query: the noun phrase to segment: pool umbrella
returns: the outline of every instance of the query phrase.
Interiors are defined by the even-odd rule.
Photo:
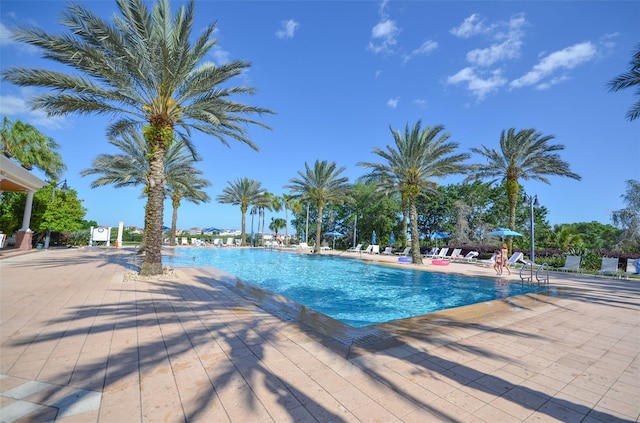
[[[448,233],[437,231],[436,231],[431,235],[431,239],[437,240],[436,241],[436,248],[438,245],[437,239],[445,239],[450,237],[450,234]]]
[[[335,239],[339,237],[341,237],[344,235],[341,233],[336,231],[333,231],[325,233],[325,236],[329,236],[333,238],[333,249],[335,249]]]
[[[488,236],[498,236],[502,237],[509,236],[523,236],[523,235],[508,228],[497,228],[497,229],[491,232],[486,234]]]
[[[391,247],[394,247],[395,241],[394,233],[392,232],[391,231],[390,238],[389,242]]]
[[[372,233],[372,245],[376,245],[376,234],[375,229]]]

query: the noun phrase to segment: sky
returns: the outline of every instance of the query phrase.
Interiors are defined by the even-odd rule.
[[[198,205],[183,201],[178,212],[178,228],[240,229],[240,207],[220,204],[215,199],[230,182],[245,177],[259,181],[266,190],[278,195],[286,193],[285,185],[317,160],[335,161],[352,183],[367,171],[356,163],[380,160],[372,151],[393,143],[391,132],[421,122],[423,126],[443,125],[462,153],[476,147],[498,148],[502,130],[533,128],[566,147],[558,154],[582,180],[550,176],[549,183],[520,181],[527,193],[535,195],[548,210],[549,224],[599,221],[611,224],[611,212],[625,207],[626,180],[640,180],[640,120],[629,122],[625,115],[637,98],[630,89],[610,93],[607,82],[629,70],[634,47],[640,40],[640,1],[196,1],[195,34],[215,22],[217,43],[205,60],[220,64],[236,59],[248,61],[252,66],[233,83],[255,87],[256,95],[235,98],[244,103],[272,110],[276,113],[258,118],[272,129],[248,127],[251,139],[259,148],[258,152],[231,139],[229,148],[213,138],[194,133],[192,140],[203,160],[197,164],[212,185],[206,190],[213,201]],[[0,115],[30,123],[61,145],[59,151],[67,167],[63,177],[83,202],[89,219],[103,226],[143,226],[145,200],[140,198],[141,188],[89,187],[95,176],[80,177],[99,153],[118,154],[105,138],[109,117],[74,115],[52,118],[30,108],[29,101],[38,89],[17,87],[2,81],[0,85]],[[59,67],[32,47],[10,40],[15,25],[32,24],[52,33],[67,31],[58,23],[67,3],[59,1],[1,1],[0,6],[0,66]],[[79,1],[103,18],[110,19],[117,10],[115,1]],[[443,185],[462,182],[464,176],[456,175],[434,181]],[[172,208],[166,202],[164,224],[170,227]],[[284,216],[284,212],[266,214],[266,220]],[[470,164],[483,159],[472,153]],[[171,2],[174,12],[183,3]]]

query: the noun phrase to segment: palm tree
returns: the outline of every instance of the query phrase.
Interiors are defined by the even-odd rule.
[[[471,151],[484,157],[487,161],[485,165],[479,164],[473,166],[473,172],[466,180],[477,179],[494,178],[490,183],[492,184],[498,180],[505,184],[507,199],[509,206],[509,228],[515,231],[516,211],[516,206],[521,203],[519,191],[519,180],[536,180],[549,184],[548,175],[566,176],[580,181],[580,176],[570,171],[568,163],[564,162],[556,152],[566,149],[564,145],[548,143],[555,138],[552,134],[545,136],[533,129],[524,129],[517,132],[513,127],[506,131],[502,131],[500,138],[500,150],[490,149],[484,145],[480,148],[472,148]]]
[[[341,204],[351,201],[350,193],[352,188],[348,183],[348,178],[339,176],[345,169],[344,167],[338,168],[335,162],[320,161],[316,160],[313,169],[305,162],[305,172],[298,171],[299,178],[294,178],[290,180],[290,185],[284,186],[293,193],[292,197],[305,201],[309,201],[315,205],[317,209],[316,234],[315,240],[314,253],[320,253],[320,243],[322,227],[322,216],[325,205],[329,202],[336,204]]]
[[[62,22],[70,31],[65,34],[50,34],[38,28],[21,27],[14,35],[14,39],[41,48],[44,56],[70,68],[70,73],[49,70],[18,67],[4,68],[1,73],[4,80],[18,85],[51,88],[50,92],[34,97],[32,105],[54,116],[73,114],[108,114],[116,117],[106,130],[110,136],[121,134],[133,128],[144,135],[148,148],[148,196],[145,211],[145,232],[148,243],[140,274],[145,275],[163,274],[161,251],[165,188],[164,153],[174,138],[182,139],[195,152],[187,137],[193,129],[207,134],[227,145],[229,138],[246,144],[257,151],[257,147],[249,138],[247,124],[269,127],[249,116],[257,114],[274,113],[267,109],[245,105],[232,100],[232,96],[254,93],[254,89],[246,86],[231,86],[231,79],[242,74],[250,65],[246,62],[234,60],[219,66],[203,60],[217,42],[212,37],[215,30],[215,24],[207,26],[198,37],[192,38],[192,32],[195,16],[195,1],[180,7],[172,18],[169,0],[160,0],[149,10],[144,0],[116,0],[120,15],[109,24],[79,3],[70,4]]]
[[[275,218],[271,217],[271,222],[269,226],[269,229],[275,232],[276,236],[277,241],[279,229],[283,228],[286,226],[285,219],[279,218]]]
[[[450,134],[441,132],[445,129],[442,125],[422,128],[419,120],[412,129],[406,124],[404,135],[399,131],[395,131],[390,127],[395,146],[387,145],[385,149],[376,148],[372,151],[386,161],[382,163],[362,162],[358,164],[373,171],[366,177],[380,181],[378,190],[387,193],[399,191],[404,211],[406,205],[409,211],[411,227],[411,247],[413,263],[422,264],[422,257],[420,246],[416,199],[421,195],[425,195],[436,190],[437,184],[431,179],[445,177],[453,174],[464,173],[467,168],[462,162],[469,158],[469,154],[452,154],[458,147],[458,143],[449,142]]]
[[[35,167],[43,171],[48,178],[52,180],[57,180],[66,168],[62,160],[61,156],[56,150],[60,148],[59,144],[49,137],[39,131],[32,125],[23,123],[19,120],[11,121],[8,117],[4,117],[2,127],[0,130],[0,146],[2,153],[8,158],[12,158],[18,162],[24,168],[30,171]]]
[[[141,134],[134,132],[129,132],[108,140],[110,144],[121,150],[123,154],[99,154],[92,163],[92,167],[80,172],[80,176],[101,175],[90,184],[92,188],[108,185],[112,185],[117,188],[137,186],[143,185],[142,197],[146,196],[149,165],[147,158],[147,143]],[[208,194],[202,190],[211,185],[209,181],[200,177],[202,171],[193,167],[196,161],[183,140],[175,140],[166,149],[164,158],[166,183],[165,197],[171,197],[173,207],[170,245],[175,245],[176,227],[178,210],[181,200],[185,199],[196,204],[210,201]],[[143,243],[146,251],[146,242]]]
[[[289,220],[288,211],[291,210],[293,214],[298,214],[302,212],[303,208],[302,203],[292,196],[284,193],[283,198],[283,203],[285,211],[285,240],[288,246],[289,242],[288,225]]]
[[[617,91],[632,87],[636,87],[635,95],[640,95],[640,43],[636,45],[632,58],[629,71],[618,76],[608,83],[609,89],[611,91]],[[626,116],[631,122],[640,116],[640,100],[635,102],[635,103],[627,113]]]
[[[233,182],[227,181],[229,186],[223,189],[223,194],[218,195],[216,199],[219,203],[226,204],[239,205],[241,212],[241,245],[246,246],[246,213],[250,205],[258,204],[265,195],[265,191],[262,187],[260,182],[244,177],[246,178],[239,178]]]

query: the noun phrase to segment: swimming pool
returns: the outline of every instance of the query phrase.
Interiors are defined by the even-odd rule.
[[[320,256],[262,249],[238,248],[175,248],[175,255],[163,255],[164,264],[175,267],[212,266],[238,277],[259,287],[287,298],[353,327],[361,327],[431,313],[442,310],[538,291],[540,287],[515,283],[501,283],[496,279],[476,278],[373,264],[358,260],[325,255]]]

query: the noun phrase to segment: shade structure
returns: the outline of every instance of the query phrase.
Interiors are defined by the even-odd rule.
[[[221,231],[221,230],[214,227],[211,227],[203,229],[203,231],[207,232],[211,232],[220,233]]]
[[[389,242],[391,247],[393,247],[395,243],[395,237],[393,232],[391,232],[390,237],[390,238]]]
[[[488,236],[498,236],[502,237],[507,236],[523,236],[523,235],[508,228],[497,228],[497,229],[491,232],[486,234]]]
[[[372,239],[371,243],[374,245],[376,245],[376,243],[377,239],[375,229],[372,233]]]
[[[335,231],[332,231],[325,233],[325,237],[330,236],[328,237],[332,237],[333,245],[332,247],[335,251],[335,239],[343,236],[343,234],[339,232]]]

